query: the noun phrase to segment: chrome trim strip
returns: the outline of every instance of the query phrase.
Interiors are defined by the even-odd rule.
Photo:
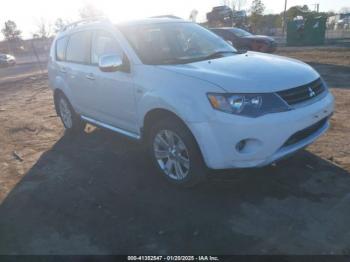
[[[139,140],[141,138],[140,135],[124,130],[110,125],[104,123],[93,119],[85,116],[81,115],[81,118],[86,121],[92,124],[105,128],[110,130],[121,134],[129,137],[135,139]]]

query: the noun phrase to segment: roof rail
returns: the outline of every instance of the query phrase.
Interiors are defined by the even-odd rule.
[[[64,28],[60,31],[62,32],[66,31],[70,29],[72,29],[81,25],[97,22],[110,22],[109,18],[98,16],[97,17],[93,17],[80,20],[67,25],[63,27]]]
[[[177,19],[181,19],[183,18],[172,15],[161,15],[157,16],[153,16],[149,18],[168,18]]]

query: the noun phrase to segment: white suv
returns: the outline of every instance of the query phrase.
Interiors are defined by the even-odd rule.
[[[320,75],[308,65],[299,61],[273,55],[251,52],[241,54],[219,37],[199,25],[178,19],[152,18],[145,20],[115,25],[105,20],[87,21],[74,23],[58,34],[52,45],[49,64],[49,82],[53,90],[56,109],[68,131],[82,131],[86,123],[106,128],[147,144],[157,167],[168,180],[180,185],[192,185],[201,180],[209,169],[245,168],[266,166],[311,144],[329,128],[329,118],[333,111],[334,99]]]

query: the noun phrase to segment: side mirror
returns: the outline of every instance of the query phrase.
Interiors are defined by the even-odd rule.
[[[117,71],[121,69],[123,65],[123,60],[121,56],[117,54],[112,54],[114,55],[104,55],[100,56],[98,65],[100,70],[104,72],[113,72]]]

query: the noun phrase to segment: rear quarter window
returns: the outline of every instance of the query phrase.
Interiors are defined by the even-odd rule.
[[[68,40],[68,38],[66,37],[64,37],[57,40],[56,41],[56,60],[60,61],[64,61],[65,59],[66,52],[66,48]]]

